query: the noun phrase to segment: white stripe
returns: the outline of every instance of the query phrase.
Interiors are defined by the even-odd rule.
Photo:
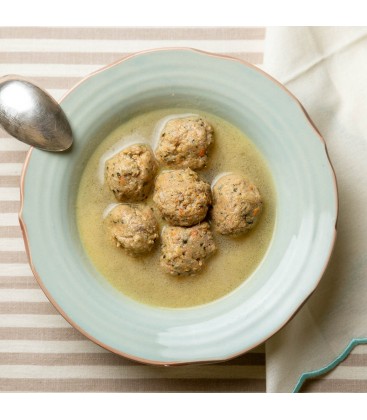
[[[23,143],[11,137],[2,137],[4,138],[0,138],[0,151],[28,151],[30,147],[30,146]]]
[[[0,201],[19,201],[20,199],[20,192],[19,188],[0,188]]]
[[[0,340],[0,353],[6,353],[10,352],[15,353],[110,353],[110,352],[88,340],[80,341],[41,341],[19,340]]]
[[[22,314],[16,315],[12,314],[10,315],[4,314],[0,314],[0,327],[5,328],[5,327],[10,328],[64,328],[68,327],[72,328],[68,322],[60,315],[36,315],[26,316]]]
[[[45,64],[5,63],[0,63],[0,74],[21,74],[26,77],[82,77],[97,70],[102,67],[100,65],[80,64],[72,64],[68,65],[62,64]]]
[[[70,379],[74,378],[87,379],[147,379],[170,378],[214,379],[241,379],[246,378],[261,379],[265,379],[265,368],[262,366],[221,366],[217,365],[205,366],[191,366],[176,368],[167,368],[147,366],[97,366],[90,365],[82,366],[52,366],[30,365],[1,365],[0,374],[0,378],[17,378],[22,379],[39,378],[48,379],[61,378]]]
[[[47,91],[52,97],[58,101],[64,96],[67,91],[67,89],[47,89]]]
[[[94,52],[131,53],[147,49],[163,48],[168,47],[190,47],[215,52],[262,52],[264,49],[264,40],[160,40],[110,40],[64,39],[0,39],[0,51],[5,52]]]
[[[24,263],[1,263],[0,266],[0,278],[1,276],[5,276],[24,277],[33,276],[31,269],[28,264]]]
[[[0,163],[0,176],[19,176],[21,173],[23,165],[23,163]],[[20,159],[23,161],[23,158]]]
[[[16,213],[0,213],[0,226],[19,226],[18,214]]]
[[[24,252],[25,248],[23,238],[0,238],[0,251],[4,252],[5,251],[12,251],[10,252],[19,251]]]
[[[23,302],[21,303],[30,302],[49,302],[42,290],[36,289],[0,289],[0,302]]]
[[[337,367],[323,377],[323,379],[341,379],[362,380],[366,380],[367,378],[367,366],[337,366]]]

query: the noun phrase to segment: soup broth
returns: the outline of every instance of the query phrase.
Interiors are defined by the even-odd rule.
[[[271,240],[275,222],[275,190],[270,172],[265,161],[253,143],[238,129],[226,121],[214,115],[195,110],[175,109],[162,109],[145,113],[132,118],[110,133],[98,146],[87,163],[81,178],[76,205],[77,224],[82,242],[87,254],[98,270],[116,289],[133,299],[152,306],[176,308],[194,306],[207,303],[222,297],[237,288],[247,279],[260,263],[264,256]],[[214,129],[214,141],[209,153],[208,167],[197,172],[203,179],[210,183],[222,173],[231,172],[240,173],[256,185],[261,193],[264,205],[262,214],[256,227],[248,233],[238,238],[223,236],[213,231],[214,237],[218,250],[206,263],[206,267],[199,273],[193,276],[175,277],[162,272],[159,265],[160,247],[159,240],[152,253],[138,258],[127,255],[122,248],[118,248],[106,230],[103,219],[117,201],[104,182],[104,165],[107,160],[120,150],[134,143],[147,143],[155,150],[160,130],[171,116],[183,116],[197,113],[206,118]],[[161,229],[166,224],[154,210]],[[152,192],[146,202],[153,207]]]

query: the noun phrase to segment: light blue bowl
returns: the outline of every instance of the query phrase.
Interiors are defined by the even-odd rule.
[[[75,136],[75,144],[69,153],[54,154],[32,150],[24,167],[22,187],[23,206],[20,217],[34,273],[47,296],[69,322],[88,337],[109,350],[139,361],[164,365],[228,359],[253,348],[279,330],[291,317],[316,287],[324,271],[334,244],[337,213],[337,192],[334,174],[327,155],[324,142],[309,120],[298,101],[282,86],[257,68],[238,60],[188,49],[170,49],[143,52],[105,68],[82,81],[62,100],[62,107],[69,119]],[[277,195],[277,218],[274,236],[265,258],[249,279],[232,293],[210,304],[186,309],[159,309],[135,302],[114,289],[96,270],[84,251],[78,233],[75,215],[76,194],[83,169],[93,150],[106,134],[135,113],[156,108],[173,106],[199,109],[215,114],[229,121],[248,135],[267,161],[274,179]]]

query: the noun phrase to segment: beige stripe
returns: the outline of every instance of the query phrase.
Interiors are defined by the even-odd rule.
[[[345,392],[354,393],[367,393],[367,380],[343,379],[335,379],[331,380],[327,379],[314,379],[306,381],[301,390],[301,392],[305,393],[316,392],[320,393],[321,392],[329,393],[333,392],[342,393],[340,392],[347,393]]]
[[[367,354],[351,354],[339,365],[342,366],[367,366]]]
[[[199,367],[195,365],[189,366],[165,368],[153,366],[70,366],[44,366],[36,365],[32,366],[28,365],[2,365],[0,368],[0,378],[32,378],[36,379],[41,378],[49,379],[62,377],[63,378],[88,378],[93,379],[97,378],[116,379],[138,379],[171,378],[204,379],[212,378],[219,379],[240,379],[244,378],[257,379],[264,379],[265,375],[265,366],[234,366],[204,365]]]
[[[111,353],[70,353],[66,354],[60,353],[53,353],[49,354],[41,353],[15,353],[17,352],[5,353],[1,352],[0,355],[0,365],[30,365],[53,366],[75,366],[73,365],[81,366],[85,365],[96,366],[94,365],[103,366],[136,366],[138,363]]]
[[[17,64],[22,63],[37,64],[41,63],[46,64],[97,64],[103,66],[121,59],[132,53],[118,52],[101,52],[97,53],[93,52],[23,52],[15,52],[11,51],[7,52],[0,51],[0,62]],[[230,52],[220,51],[221,54],[226,55],[230,55],[250,62],[254,64],[260,64],[263,60],[263,52]]]
[[[86,340],[88,339],[76,330],[72,328],[29,328],[22,328],[2,327],[0,322],[0,340],[55,340],[59,341],[70,340]]]
[[[40,341],[32,340],[28,341],[24,340],[0,340],[0,353],[9,351],[11,345],[11,350],[17,353],[109,353],[108,351],[89,340],[79,341]],[[262,348],[257,348],[231,361],[237,364],[245,364],[246,359],[253,357],[260,357],[257,360],[253,359],[247,361],[247,363],[260,365],[264,364],[264,354]]]
[[[20,183],[20,177],[18,176],[1,176],[0,179],[0,187],[19,187]]]
[[[15,163],[24,162],[27,152],[28,151],[3,151],[1,152],[0,153],[0,163]]]
[[[25,252],[15,252],[3,251],[5,252],[0,252],[0,263],[26,263],[29,261]]]
[[[0,197],[0,213],[4,212],[5,213],[14,212],[18,212],[20,207],[20,202],[18,201],[3,201]],[[1,191],[1,187],[0,189]]]
[[[22,392],[227,392],[265,392],[265,379],[218,379],[214,378],[208,379],[156,379],[152,380],[148,379],[139,380],[131,379],[127,380],[121,379],[94,379],[93,381],[80,379],[54,379],[50,380],[40,379],[36,380],[32,379],[11,379],[7,378],[0,381],[0,390],[9,392],[13,391]]]
[[[4,277],[0,277],[0,289],[11,289],[9,288],[18,289],[39,289],[39,286],[37,282],[34,277],[20,277],[6,276]]]
[[[91,353],[81,354],[81,352],[75,353],[54,353],[50,354],[46,353],[18,353],[14,351],[10,352],[4,352],[0,353],[0,365],[27,365],[58,366],[86,365],[111,366],[141,366],[139,363],[117,355],[112,353]],[[227,362],[226,366],[234,365],[237,366],[249,366],[258,365],[264,365],[263,357],[254,358],[252,354],[244,356],[240,359],[236,359],[237,364],[233,363],[229,365]],[[197,366],[198,371],[202,370],[203,366]],[[183,369],[181,368],[172,368],[175,369]],[[215,365],[218,366],[224,366],[222,365]]]
[[[20,237],[22,236],[20,226],[0,226],[0,237],[5,237],[9,238],[14,237]],[[1,263],[1,258],[0,261]],[[1,216],[1,212],[0,214]]]
[[[6,238],[0,237],[0,252],[9,251],[16,252],[23,252],[25,251],[25,247],[24,243],[23,238]]]
[[[323,377],[326,379],[346,379],[365,380],[367,377],[367,366],[348,366],[340,365],[335,369],[334,369],[328,373]]]
[[[41,302],[37,303],[33,302],[0,302],[0,314],[9,314],[20,315],[18,314],[27,315],[57,315],[58,313],[51,303]]]
[[[176,39],[180,40],[185,39],[261,39],[265,39],[265,28],[261,27],[169,27],[163,28],[141,27],[127,27],[123,28],[111,27],[84,27],[86,28],[74,27],[45,28],[37,27],[4,27],[0,29],[0,38],[29,38],[33,39],[40,38],[58,39],[56,38],[71,39],[124,39],[128,40],[145,39],[149,40],[154,39]]]
[[[0,40],[0,50],[4,52],[72,52],[115,53],[123,54],[146,50],[161,48],[174,48],[189,47],[218,53],[227,52],[262,52],[264,48],[264,40],[253,40],[242,39],[238,40],[200,40],[196,39],[182,40],[181,39],[175,40],[139,40],[135,39],[131,40],[115,39],[111,40],[95,39],[97,40],[81,39],[71,39],[67,40],[61,39],[40,39],[35,42],[34,40],[25,38],[21,39],[5,38]]]

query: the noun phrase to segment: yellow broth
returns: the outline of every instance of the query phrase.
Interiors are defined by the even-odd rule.
[[[136,116],[123,124],[107,136],[96,149],[87,163],[81,178],[76,205],[77,222],[82,243],[89,257],[99,272],[119,291],[133,299],[149,305],[174,308],[187,307],[208,303],[229,293],[242,284],[251,274],[263,259],[272,237],[275,220],[275,190],[270,172],[263,158],[252,142],[237,128],[217,116],[194,110],[172,109],[160,109]],[[159,265],[160,247],[159,240],[152,253],[142,257],[135,258],[126,254],[123,249],[117,247],[109,234],[103,221],[103,215],[116,200],[113,194],[103,182],[104,161],[118,151],[134,142],[149,144],[154,150],[160,129],[168,116],[187,113],[203,115],[212,125],[215,133],[214,142],[209,154],[209,163],[206,169],[199,171],[200,176],[210,183],[222,172],[240,172],[258,187],[264,203],[263,212],[257,225],[251,232],[238,238],[228,237],[213,233],[218,249],[216,254],[207,260],[205,268],[195,276],[175,277],[162,272]],[[165,223],[154,209],[161,228]],[[153,207],[152,194],[148,198],[147,203]]]

